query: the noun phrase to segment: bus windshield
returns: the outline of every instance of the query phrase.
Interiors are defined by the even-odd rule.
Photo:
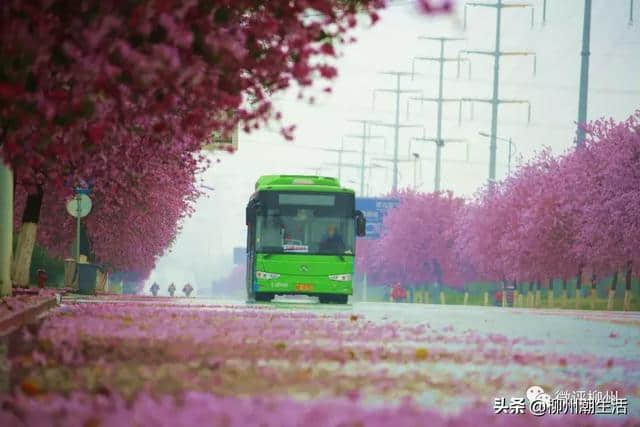
[[[342,255],[354,253],[355,233],[355,224],[353,216],[353,196],[346,194],[331,194],[321,193],[317,194],[286,192],[272,193],[260,198],[263,208],[257,218],[256,227],[256,251],[266,253],[286,253],[331,254]]]

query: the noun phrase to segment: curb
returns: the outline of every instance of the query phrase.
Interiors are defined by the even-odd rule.
[[[7,318],[0,320],[0,337],[4,337],[9,335],[13,332],[21,327],[30,323],[37,319],[42,314],[58,305],[60,299],[59,295],[47,299],[36,305],[28,308]]]

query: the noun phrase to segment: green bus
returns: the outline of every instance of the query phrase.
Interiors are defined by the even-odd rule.
[[[362,237],[365,233],[365,219],[361,211],[355,211],[355,195],[353,190],[341,187],[337,179],[329,177],[294,175],[267,175],[259,178],[246,208],[247,242],[247,268],[246,281],[248,301],[270,301],[277,295],[287,295],[300,294],[318,297],[321,303],[345,304],[353,291],[352,280],[354,265],[356,235]]]

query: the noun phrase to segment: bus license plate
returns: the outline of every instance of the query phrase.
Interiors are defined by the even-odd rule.
[[[299,283],[295,285],[296,290],[301,291],[309,291],[313,290],[313,284],[303,284]]]

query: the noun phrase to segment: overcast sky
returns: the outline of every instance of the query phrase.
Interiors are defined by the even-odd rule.
[[[356,34],[358,42],[345,48],[338,62],[339,76],[333,83],[333,94],[326,95],[318,89],[317,101],[312,105],[296,100],[297,89],[278,95],[274,102],[283,113],[285,123],[297,125],[295,142],[287,142],[275,131],[264,130],[240,137],[239,151],[233,155],[222,153],[211,158],[219,159],[203,177],[206,185],[216,189],[198,202],[195,215],[187,220],[172,250],[160,259],[149,281],[157,280],[164,289],[171,280],[179,284],[190,281],[197,290],[210,287],[211,281],[227,274],[232,267],[233,246],[245,246],[244,207],[259,176],[265,174],[320,174],[337,177],[337,154],[316,148],[339,148],[343,140],[346,149],[358,152],[344,154],[342,162],[359,165],[361,144],[358,139],[342,137],[361,132],[361,125],[348,120],[373,119],[391,123],[394,119],[395,97],[391,94],[377,93],[373,104],[373,89],[395,87],[395,77],[380,75],[379,71],[411,71],[414,56],[439,56],[439,43],[419,40],[419,36],[465,37],[464,41],[446,43],[445,56],[454,58],[460,50],[492,50],[495,42],[495,8],[469,7],[467,31],[463,30],[463,2],[458,0],[458,9],[453,16],[432,18],[418,14],[412,1],[401,1],[382,12],[380,22],[370,29],[366,24]],[[532,29],[530,9],[503,9],[500,46],[504,51],[536,52],[537,71],[534,76],[532,56],[501,57],[499,98],[528,100],[531,104],[532,118],[528,125],[526,105],[501,105],[497,136],[512,139],[519,155],[526,159],[547,145],[559,154],[573,144],[577,117],[584,0],[548,0],[546,25],[542,25],[542,0],[533,0],[535,24]],[[640,3],[635,1],[634,24],[629,26],[629,0],[593,0],[588,105],[588,118],[611,117],[622,121],[640,106]],[[466,138],[468,142],[446,145],[443,150],[442,187],[462,196],[471,196],[488,178],[489,143],[478,132],[490,132],[491,113],[490,104],[475,104],[472,119],[470,105],[463,104],[462,125],[458,124],[459,103],[449,103],[444,106],[443,138]],[[433,191],[435,144],[411,141],[411,137],[435,137],[437,108],[434,103],[409,102],[409,116],[407,110],[408,98],[416,94],[401,97],[401,122],[421,126],[400,130],[399,152],[403,159],[416,152],[422,160],[416,168],[418,190]],[[493,57],[470,54],[471,80],[463,64],[461,76],[457,79],[455,62],[445,65],[444,94],[446,98],[472,97],[489,99],[492,93]],[[382,137],[367,144],[367,164],[377,163],[387,168],[372,169],[364,177],[369,196],[384,194],[391,189],[392,163],[371,159],[393,157],[393,129],[378,127],[371,132]],[[434,62],[417,61],[414,65],[419,76],[402,78],[402,88],[419,90],[426,97],[437,97],[438,65]],[[399,187],[413,186],[414,162],[402,162],[400,166]],[[343,184],[360,191],[359,169],[343,168],[341,175]],[[497,178],[507,174],[507,144],[498,141]]]

